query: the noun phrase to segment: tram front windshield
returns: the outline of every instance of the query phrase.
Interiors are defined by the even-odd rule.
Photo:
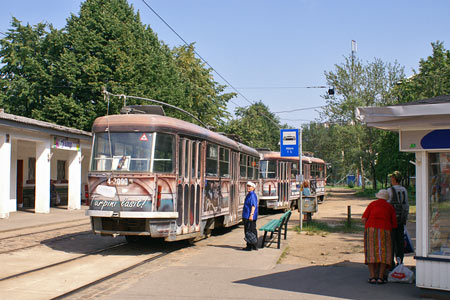
[[[276,161],[272,160],[266,161],[268,160],[264,160],[260,161],[260,178],[266,179],[271,178],[276,178]]]
[[[94,138],[91,171],[106,171],[129,172],[151,172],[170,173],[174,171],[174,137],[168,134],[158,133],[130,132],[111,132],[110,134],[106,133],[95,133]]]

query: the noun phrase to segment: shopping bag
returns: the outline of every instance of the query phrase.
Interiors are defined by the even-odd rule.
[[[414,272],[402,264],[399,264],[389,273],[388,278],[388,282],[408,283],[412,283],[414,279]]]
[[[258,240],[257,239],[256,235],[252,232],[251,231],[247,231],[245,235],[245,236],[244,240],[250,244],[255,245],[256,245]]]
[[[405,254],[409,253],[413,253],[414,252],[414,248],[408,232],[405,225],[404,230],[404,243],[405,241],[404,252]]]

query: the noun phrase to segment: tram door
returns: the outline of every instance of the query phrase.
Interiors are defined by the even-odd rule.
[[[182,227],[182,234],[199,231],[200,209],[200,197],[202,192],[201,183],[201,159],[202,147],[200,142],[182,138],[184,139],[180,139],[179,150],[179,171],[177,193],[177,210],[179,214],[177,224]]]
[[[278,166],[279,172],[278,194],[279,203],[277,204],[280,206],[286,206],[288,205],[289,197],[289,179],[288,181],[289,176],[288,171],[289,171],[287,162],[279,162],[279,168]]]
[[[231,177],[230,200],[230,222],[235,222],[238,218],[239,191],[239,153],[232,151],[231,156]]]

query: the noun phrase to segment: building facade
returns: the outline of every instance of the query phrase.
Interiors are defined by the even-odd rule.
[[[89,164],[92,137],[91,133],[50,123],[5,113],[0,109],[0,162],[2,175],[0,182],[0,218],[8,218],[10,213],[22,209],[30,209],[37,213],[49,213],[51,206],[65,206],[69,209],[80,209],[82,200],[87,196],[87,175]]]

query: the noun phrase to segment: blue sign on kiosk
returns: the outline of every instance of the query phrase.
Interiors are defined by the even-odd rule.
[[[297,129],[281,129],[280,132],[280,156],[283,157],[298,157],[299,155],[299,143],[300,145],[299,137],[299,133]]]

